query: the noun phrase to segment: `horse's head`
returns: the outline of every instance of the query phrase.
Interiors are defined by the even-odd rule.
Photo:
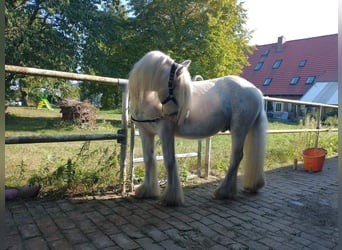
[[[183,123],[186,118],[188,112],[191,99],[191,78],[188,69],[191,61],[187,60],[182,63],[178,64],[172,59],[170,57],[159,51],[152,51],[148,53],[137,62],[130,73],[129,82],[129,89],[131,101],[131,108],[139,110],[139,105],[147,101],[143,102],[147,92],[156,92],[159,98],[158,104],[161,108],[161,116],[163,117],[172,116],[177,114],[177,120],[178,124]],[[156,101],[150,104],[152,105],[156,105]]]

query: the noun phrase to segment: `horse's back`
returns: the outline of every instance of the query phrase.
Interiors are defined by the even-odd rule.
[[[203,81],[193,82],[194,88],[193,97],[199,96],[202,101],[206,98],[221,100],[221,106],[228,106],[247,103],[256,102],[258,103],[263,102],[263,96],[260,90],[253,84],[247,80],[238,76],[229,75],[219,78],[207,80]]]

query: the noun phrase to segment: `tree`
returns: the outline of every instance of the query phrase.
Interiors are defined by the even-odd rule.
[[[116,45],[120,39],[120,32],[124,29],[122,21],[125,17],[124,9],[118,0],[75,0],[71,1],[67,0],[15,0],[6,2],[6,28],[5,32],[6,46],[6,64],[43,68],[66,71],[118,77],[123,71],[121,66],[115,68],[112,63],[112,59],[118,53]],[[24,77],[20,82],[22,91],[33,85],[43,87],[47,84],[55,85],[55,81],[46,80],[42,82],[36,78]],[[18,76],[7,74],[6,79],[7,98],[13,97],[13,93],[10,89],[11,85]],[[99,92],[103,91],[107,95],[111,92],[115,96],[115,87],[108,91],[104,91],[102,86],[91,84],[92,88]],[[62,81],[62,87],[69,81]],[[86,83],[80,86],[87,86]]]
[[[125,1],[130,12],[126,13],[126,6],[119,0],[14,0],[5,2],[6,27],[5,32],[5,42],[6,64],[34,67],[115,77],[126,78],[134,63],[149,50],[160,50],[168,54],[178,62],[188,59],[192,60],[191,73],[199,74],[206,78],[212,78],[230,74],[239,74],[243,66],[247,64],[247,55],[252,49],[247,45],[251,33],[245,28],[246,12],[242,3],[237,0],[208,1],[200,0],[148,0],[135,0]],[[59,85],[55,80],[43,80],[31,77],[23,77],[20,81],[16,81],[17,75],[6,74],[6,97],[10,98],[14,92],[10,90],[12,84],[20,83],[18,89],[22,91],[21,96],[26,92],[31,99],[37,94],[35,88],[45,88],[54,89],[56,85],[63,87],[69,84],[70,90],[74,90],[69,81],[61,80]],[[119,104],[121,96],[118,88],[83,82],[80,86],[80,96],[85,99],[102,95],[102,108],[110,108]]]
[[[5,14],[6,18],[5,39],[6,43],[5,50],[5,63],[14,65],[34,67],[52,69],[66,71],[73,71],[77,68],[79,59],[78,46],[79,38],[70,25],[68,30],[66,22],[59,13],[62,9],[66,8],[68,4],[68,0],[50,1],[39,0],[33,1],[23,1],[16,0],[5,2]],[[15,78],[21,78],[20,85],[20,89],[22,93],[28,91],[30,95],[31,84],[38,88],[43,87],[52,80],[42,82],[37,78],[19,76],[12,74],[6,74],[6,97],[11,98],[15,94],[10,89],[11,85],[16,84]],[[64,83],[68,82],[64,80],[60,81]]]
[[[157,49],[165,52],[178,61],[188,59],[192,60],[191,71],[201,75],[206,78],[210,78],[217,77],[229,74],[237,74],[241,73],[242,67],[248,64],[247,55],[252,49],[247,45],[250,38],[250,32],[245,28],[246,16],[246,11],[243,7],[243,3],[236,0],[209,1],[199,0],[190,1],[182,0],[176,0],[172,1],[164,0],[155,0],[151,1],[137,0],[129,1],[133,17],[133,23],[136,35],[133,39],[134,43],[140,46],[140,50],[135,46],[137,54],[141,56],[148,51]]]

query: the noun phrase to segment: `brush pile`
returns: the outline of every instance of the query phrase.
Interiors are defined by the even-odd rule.
[[[65,121],[72,121],[76,124],[83,128],[93,129],[96,125],[96,107],[86,100],[87,101],[81,101],[83,102],[73,99],[64,99],[59,102],[60,109],[61,107],[62,119]]]

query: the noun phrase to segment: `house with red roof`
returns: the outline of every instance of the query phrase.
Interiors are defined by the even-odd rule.
[[[290,99],[297,100],[301,100],[305,95],[314,85],[322,82],[327,83],[334,83],[337,87],[338,74],[337,70],[338,60],[338,34],[333,34],[324,36],[288,41],[286,41],[284,36],[279,36],[276,43],[261,45],[257,45],[255,50],[248,60],[250,65],[245,67],[241,76],[251,82],[259,88],[265,96]],[[290,108],[282,105],[276,108],[276,111],[282,111]],[[306,101],[309,101],[306,97]]]

